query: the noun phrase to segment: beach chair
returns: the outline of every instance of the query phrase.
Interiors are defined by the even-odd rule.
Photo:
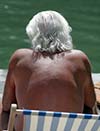
[[[10,117],[8,127],[8,131],[13,131],[14,121],[16,113],[17,114],[23,114],[24,118],[24,124],[23,131],[100,131],[100,115],[83,114],[77,113],[73,113],[57,112],[34,110],[29,110],[25,109],[21,110],[22,109],[17,109],[17,108],[16,104],[12,104],[11,109]]]

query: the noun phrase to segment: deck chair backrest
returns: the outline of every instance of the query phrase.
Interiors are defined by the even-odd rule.
[[[75,113],[56,112],[46,111],[29,110],[23,110],[17,109],[14,114],[15,107],[14,109],[12,108],[16,105],[12,105],[12,107],[10,118],[8,129],[8,131],[12,131],[13,128],[13,126],[11,126],[15,123],[11,122],[15,120],[12,120],[16,113],[17,114],[23,114],[24,116],[24,124],[23,131],[100,131],[100,115],[83,114]],[[12,129],[10,129],[11,127]]]

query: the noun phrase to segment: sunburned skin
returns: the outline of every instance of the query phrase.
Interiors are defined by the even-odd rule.
[[[11,103],[16,103],[18,106],[18,108],[32,109],[43,110],[55,111],[70,112],[84,113],[83,112],[89,113],[93,113],[93,107],[94,109],[96,99],[94,89],[93,83],[91,77],[91,71],[89,62],[87,56],[82,52],[78,50],[75,50],[51,54],[45,53],[38,53],[34,52],[30,49],[20,49],[15,52],[12,57],[10,61],[9,67],[9,71],[7,77],[4,91],[3,104],[3,111],[4,111],[8,112],[10,109]],[[16,117],[16,125],[15,127],[16,131],[22,131],[22,127],[21,118]],[[84,110],[84,106],[89,107],[89,110]]]

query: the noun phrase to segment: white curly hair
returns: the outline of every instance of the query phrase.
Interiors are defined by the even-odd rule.
[[[65,51],[73,49],[72,38],[70,34],[71,30],[72,30],[67,21],[62,15],[55,11],[44,11],[40,12],[34,16],[33,17],[29,22],[26,28],[26,32],[28,36],[31,41],[33,48],[33,50],[42,52],[46,51],[44,52],[54,53],[58,51],[59,52]]]

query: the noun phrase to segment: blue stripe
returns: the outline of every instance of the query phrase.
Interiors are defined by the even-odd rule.
[[[99,114],[98,120],[100,120],[100,116]]]
[[[56,131],[58,127],[59,122],[61,115],[62,114],[58,112],[54,112],[52,121],[50,129],[50,131]]]
[[[74,119],[72,118],[68,118],[64,131],[71,131],[71,129],[73,125],[75,118]],[[71,117],[72,117],[72,116],[71,115]]]
[[[91,131],[97,131],[100,126],[100,118],[99,120],[95,120],[97,121],[95,122],[93,128],[92,127]]]
[[[29,131],[30,127],[31,119],[31,115],[25,115],[25,116],[24,120],[25,118],[24,125],[24,131]]]
[[[61,112],[54,112],[53,117],[61,117]]]
[[[43,131],[44,122],[45,120],[45,116],[43,112],[39,112],[40,116],[39,114],[38,120],[37,129],[36,131]]]
[[[90,119],[83,119],[80,124],[79,129],[78,127],[78,131],[84,131],[89,120]]]
[[[69,118],[77,118],[78,115],[75,113],[70,113],[68,117]]]
[[[25,110],[24,108],[23,113],[25,115],[31,115],[32,111],[30,110]]]
[[[39,111],[39,114],[37,115],[42,116],[46,116],[46,112],[44,111]]]
[[[84,119],[91,119],[92,117],[92,115],[90,114],[84,114]]]

